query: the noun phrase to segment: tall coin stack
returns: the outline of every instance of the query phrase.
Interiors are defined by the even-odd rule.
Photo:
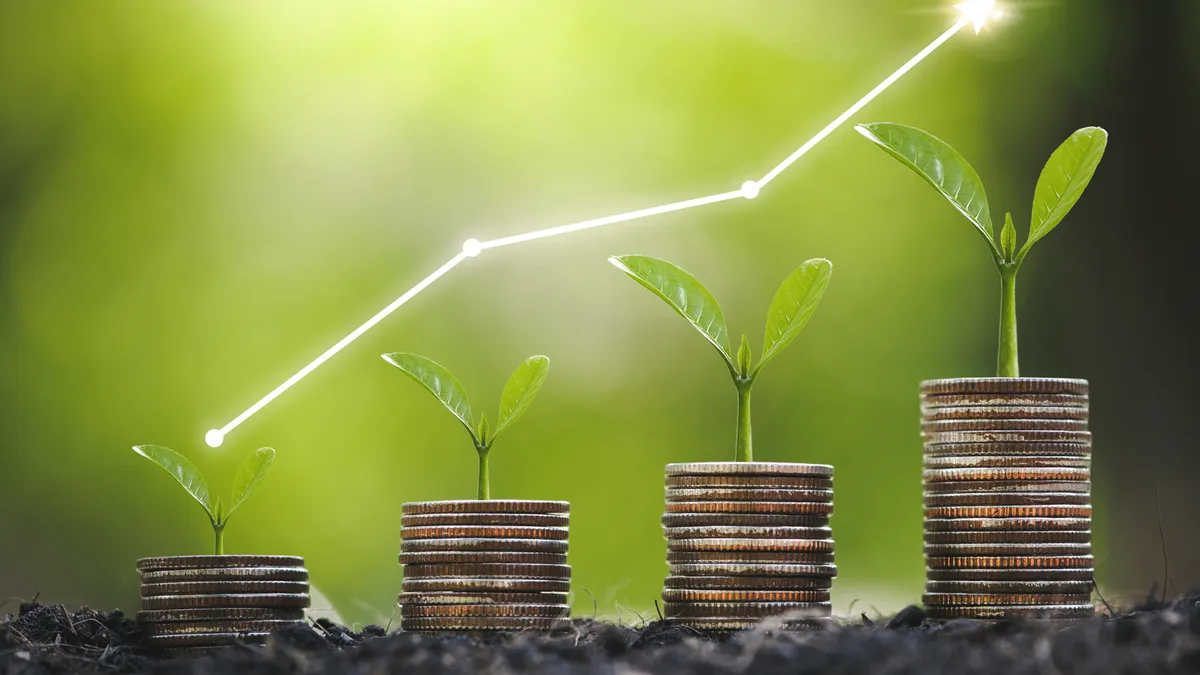
[[[1094,571],[1091,541],[1090,461],[1092,436],[1088,430],[1088,382],[1081,379],[981,378],[925,381],[921,386],[924,459],[925,553],[928,573],[924,602],[932,619],[1029,617],[1065,619],[1090,617],[1095,612],[1090,600]]]
[[[403,567],[403,587],[398,599],[402,630],[420,632],[475,631],[563,630],[570,627],[568,596],[572,571],[567,562],[569,527],[569,503],[556,501],[466,500],[408,503],[403,505],[400,563]]]
[[[263,643],[271,631],[289,624],[304,624],[305,609],[310,605],[309,577],[302,558],[293,556],[205,555],[144,558],[136,562],[141,580],[141,609],[136,618],[147,632],[149,646],[174,654],[186,654],[242,642]]]
[[[666,468],[666,507],[662,522],[667,543],[669,574],[664,583],[665,618],[700,630],[729,631],[750,628],[764,619],[784,615],[794,626],[831,614],[830,591],[835,572],[834,545],[829,520],[833,510],[832,465],[742,462],[669,464]]]

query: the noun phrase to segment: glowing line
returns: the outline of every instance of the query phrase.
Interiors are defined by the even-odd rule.
[[[209,430],[204,438],[210,447],[219,447],[226,435],[358,338],[467,258],[477,256],[481,251],[668,213],[731,200],[740,197],[754,200],[759,191],[922,61],[966,26],[972,23],[971,14],[963,9],[964,17],[896,71],[758,181],[746,181],[740,189],[682,201],[481,242],[471,238],[464,243],[463,250],[400,297],[375,315],[220,429]],[[990,0],[970,0],[970,2],[986,2]]]

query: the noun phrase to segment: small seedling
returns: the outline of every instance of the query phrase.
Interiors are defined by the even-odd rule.
[[[549,358],[545,356],[532,356],[520,365],[510,377],[503,390],[496,428],[491,430],[486,413],[475,423],[465,388],[447,369],[426,357],[410,353],[392,353],[382,355],[384,360],[398,368],[432,394],[466,427],[475,445],[479,461],[477,498],[481,500],[490,499],[488,459],[491,448],[496,439],[526,412],[545,380],[549,370]]]
[[[920,176],[955,206],[974,226],[986,241],[1002,281],[1002,295],[997,370],[998,377],[1019,378],[1016,303],[1015,289],[1018,271],[1033,245],[1057,226],[1075,205],[1091,180],[1107,146],[1107,131],[1098,127],[1088,127],[1077,130],[1053,153],[1045,165],[1036,185],[1029,231],[1025,242],[1018,252],[1016,230],[1010,213],[1006,213],[1004,225],[995,233],[983,184],[972,166],[948,144],[920,129],[888,123],[877,123],[857,126],[859,132]]]
[[[204,509],[214,530],[216,555],[222,555],[224,550],[223,541],[224,529],[230,517],[245,504],[261,485],[275,458],[275,450],[271,448],[261,448],[251,455],[239,470],[235,479],[231,503],[228,512],[219,496],[214,500],[210,494],[204,478],[198,468],[182,455],[165,447],[150,445],[133,446],[134,451],[158,465],[170,474]]]
[[[775,295],[768,313],[761,357],[756,365],[752,365],[751,347],[744,333],[735,357],[730,345],[728,332],[722,310],[713,295],[694,277],[680,268],[664,260],[638,255],[627,255],[608,259],[619,269],[663,300],[705,337],[718,351],[728,368],[737,390],[738,410],[735,460],[745,462],[753,461],[750,401],[751,389],[765,364],[784,350],[797,336],[811,317],[827,288],[832,272],[832,264],[826,259],[813,259],[805,262],[786,278]]]

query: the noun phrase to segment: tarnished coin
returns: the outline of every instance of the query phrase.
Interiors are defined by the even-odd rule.
[[[665,529],[700,527],[804,527],[829,528],[830,519],[828,515],[762,514],[718,513],[667,513],[662,516],[662,524]]]
[[[934,507],[925,509],[926,517],[930,519],[995,518],[1090,518],[1092,514],[1092,506],[1070,505],[1062,506],[992,506]]]
[[[966,444],[987,444],[1038,443],[1090,443],[1092,438],[1090,431],[963,431],[959,432],[926,432],[922,434],[925,445]]]
[[[405,565],[404,574],[406,579],[459,577],[472,578],[490,577],[540,579],[559,579],[570,580],[572,568],[568,565],[535,564],[480,563],[457,564]]]
[[[177,635],[154,635],[146,637],[146,644],[153,648],[215,646],[220,646],[244,643],[255,644],[263,644],[269,636],[270,632],[219,632],[215,633],[183,634]]]
[[[310,596],[304,593],[273,593],[269,594],[222,594],[142,596],[142,610],[173,610],[199,608],[304,608],[309,606]]]
[[[689,551],[667,550],[667,563],[672,564],[717,563],[773,563],[806,564],[831,563],[836,559],[833,552],[783,551]]]
[[[931,606],[926,608],[930,619],[944,619],[967,618],[986,620],[1009,618],[1072,619],[1091,618],[1094,614],[1094,607],[1090,604],[1079,604],[1077,605],[1021,605],[999,606]]]
[[[141,582],[146,583],[185,582],[205,582],[280,581],[309,581],[309,572],[304,567],[245,567],[225,568],[217,567],[215,568],[171,569],[155,571],[145,571],[140,574]]]
[[[921,404],[922,419],[928,421],[951,420],[1005,420],[1028,419],[1057,420],[1081,420],[1085,421],[1090,417],[1087,406],[1024,405],[984,406],[950,406],[926,399]]]
[[[796,475],[769,476],[755,475],[732,475],[709,474],[705,475],[688,475],[666,476],[666,488],[712,488],[716,487],[735,488],[754,488],[767,489],[774,488],[797,489],[830,489],[834,486],[831,478]]]
[[[713,526],[711,527],[672,527],[664,528],[664,536],[669,539],[725,538],[729,537],[738,538],[808,539],[829,539],[832,535],[832,529],[828,527],[777,527],[733,526]]]
[[[1074,394],[1042,394],[1038,393],[1016,394],[976,393],[972,394],[922,394],[920,398],[922,407],[988,407],[1007,408],[1031,406],[1036,407],[1052,406],[1087,409],[1090,403],[1089,396]]]
[[[1019,569],[1046,568],[1094,568],[1094,559],[1092,555],[1080,556],[1027,555],[1029,556],[966,556],[926,557],[926,567],[933,568]]]
[[[830,590],[706,590],[684,589],[664,589],[662,599],[668,603],[793,603],[830,602]]]
[[[553,632],[570,630],[572,625],[570,620],[565,618],[507,617],[415,617],[401,619],[401,627],[403,631],[411,632],[508,631],[522,631],[531,630]]]
[[[566,593],[570,591],[570,579],[539,579],[508,577],[471,578],[461,577],[423,578],[406,578],[402,581],[402,591],[407,593],[452,592],[477,593],[482,592],[535,592]]]
[[[1052,569],[1042,568],[1012,569],[973,569],[955,568],[926,570],[927,583],[938,581],[977,582],[993,582],[997,583],[1018,581],[1025,582],[1083,582],[1092,583],[1095,571],[1089,566],[1080,568],[1056,568]]]
[[[961,378],[926,380],[921,383],[920,393],[924,395],[979,394],[1069,394],[1085,396],[1090,392],[1087,380],[1077,379],[1045,378],[1015,378],[987,377],[985,378]]]
[[[402,515],[466,513],[540,514],[568,514],[570,509],[569,502],[561,501],[517,500],[450,500],[446,501],[416,502],[402,504]]]
[[[303,621],[275,620],[257,620],[251,621],[191,622],[148,623],[144,626],[148,635],[153,636],[184,635],[193,635],[219,633],[267,633],[286,625],[302,625]]]
[[[452,551],[458,552],[477,551],[504,551],[546,553],[568,553],[568,542],[564,540],[485,538],[448,538],[444,539],[401,539],[401,551],[406,553],[411,552]]]
[[[1085,482],[1091,481],[1089,469],[1049,468],[967,468],[924,470],[924,480],[930,483],[949,481],[961,482],[970,481],[1033,481],[1037,480],[1052,481]]]
[[[934,580],[926,582],[926,592],[937,593],[971,594],[975,593],[998,594],[1075,594],[1089,597],[1093,586],[1091,581],[1019,581],[1015,580],[1005,581],[945,581]]]
[[[1086,518],[964,518],[926,519],[924,525],[927,532],[992,531],[1074,531],[1091,530],[1091,519]]]
[[[941,469],[977,469],[998,468],[1002,469],[1021,468],[1091,469],[1091,456],[1066,457],[1062,456],[1023,455],[973,455],[963,456],[947,455],[945,456],[932,456],[924,458],[924,468],[932,470]]]
[[[420,605],[485,605],[489,604],[554,605],[565,606],[568,602],[568,593],[532,593],[484,592],[480,593],[462,592],[401,592],[396,600],[401,606]]]
[[[402,515],[402,527],[455,526],[478,526],[501,527],[507,526],[528,527],[568,527],[570,518],[568,514],[518,513],[435,513],[433,514],[412,514]]]
[[[1059,419],[1053,420],[1025,418],[1011,419],[998,419],[994,419],[944,420],[926,420],[922,422],[921,431],[927,434],[955,432],[990,432],[1013,431],[1088,431],[1088,424],[1086,420]]]
[[[293,556],[237,555],[199,555],[197,556],[177,556],[144,558],[137,561],[136,567],[139,572],[144,572],[175,569],[225,568],[252,567],[304,567],[304,558]]]
[[[668,513],[737,513],[760,514],[830,515],[833,511],[832,502],[786,502],[724,501],[695,501],[691,502],[668,501],[665,508]]]
[[[404,564],[442,564],[487,563],[544,564],[567,564],[567,553],[550,553],[495,551],[471,551],[467,552],[447,551],[433,551],[431,552],[404,552],[399,554],[399,563]]]
[[[137,613],[137,620],[141,623],[147,624],[151,623],[158,624],[170,622],[226,622],[249,621],[296,621],[303,620],[305,613],[304,608],[198,608],[171,610],[143,611]]]
[[[1054,594],[1048,593],[1028,594],[954,593],[926,593],[923,597],[923,604],[929,605],[976,606],[1003,605],[1055,605],[1085,604],[1090,602],[1090,593],[1076,594]]]
[[[925,482],[924,486],[926,495],[933,494],[958,493],[962,494],[973,493],[1068,493],[1090,494],[1091,488],[1090,482],[1068,481],[1035,481],[957,481]]]
[[[481,538],[567,540],[569,536],[569,529],[565,527],[484,526],[436,526],[404,527],[401,531],[401,537],[406,540],[461,538]]]
[[[966,556],[1013,556],[1036,555],[1066,555],[1071,556],[1088,555],[1092,553],[1091,543],[1058,543],[1041,542],[1037,543],[960,543],[924,544],[924,554],[929,557]]]
[[[703,501],[708,502],[735,501],[770,502],[831,502],[833,498],[833,490],[780,489],[738,488],[666,488],[666,499],[670,501],[693,502]]]
[[[546,618],[570,618],[570,605],[518,604],[479,604],[473,605],[451,604],[439,604],[419,605],[407,604],[401,606],[402,619],[430,617],[523,617]]]
[[[837,575],[837,566],[832,564],[737,564],[714,563],[710,564],[682,564],[670,566],[670,576],[752,576],[801,577],[810,576],[833,577]]]
[[[924,536],[924,541],[928,544],[1016,544],[1035,545],[1045,543],[1072,544],[1083,544],[1092,542],[1092,534],[1091,530],[1073,531],[1041,531],[1037,530],[1011,531],[976,531],[927,531]]]
[[[835,549],[834,539],[774,539],[752,538],[707,538],[705,539],[671,539],[667,541],[667,550],[684,551],[783,551],[832,553]]]
[[[228,594],[306,594],[310,591],[308,582],[276,581],[202,581],[200,582],[179,582],[143,583],[140,588],[142,596],[189,595]]]
[[[1035,493],[1019,492],[975,492],[971,493],[924,493],[924,507],[953,506],[1040,506],[1063,505],[1090,505],[1092,496],[1087,492],[1062,493],[1058,492]]]
[[[783,615],[795,612],[803,612],[813,611],[822,616],[830,613],[830,602],[812,601],[791,603],[775,602],[703,603],[684,602],[680,603],[665,602],[664,615],[668,620],[715,617],[737,619],[758,619]]]
[[[793,590],[830,589],[832,584],[832,576],[791,576],[783,577],[761,576],[672,576],[667,577],[664,582],[664,591],[669,590],[719,590],[723,591],[740,590]]]
[[[701,463],[683,463],[667,464],[665,472],[668,477],[682,475],[710,475],[714,474],[731,475],[790,476],[833,477],[833,465],[788,463],[754,462],[703,462]]]
[[[1091,456],[1091,442],[1065,443],[1038,443],[964,443],[924,444],[924,452],[927,457],[952,455],[961,457],[977,455],[1029,455],[1052,456]]]

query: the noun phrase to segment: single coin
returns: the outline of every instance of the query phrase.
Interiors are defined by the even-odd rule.
[[[268,633],[278,628],[288,625],[302,625],[304,621],[274,620],[257,620],[253,621],[186,622],[150,623],[145,625],[146,633],[151,636],[184,635],[192,635],[218,633]]]
[[[769,489],[773,488],[796,489],[832,489],[833,483],[832,478],[797,475],[767,476],[757,475],[733,475],[708,474],[704,475],[678,475],[666,477],[666,488],[750,488]]]
[[[779,603],[830,602],[830,591],[826,589],[818,590],[703,590],[681,589],[664,589],[662,596],[663,602],[672,603]]]
[[[142,596],[233,594],[272,594],[276,593],[295,594],[308,594],[310,584],[306,581],[299,582],[285,581],[202,581],[200,582],[179,582],[143,583],[140,588]]]
[[[998,419],[943,420],[923,420],[920,431],[927,434],[958,432],[1041,431],[1065,431],[1080,432],[1089,430],[1087,420],[1056,419],[1052,420],[1024,418],[1014,419]]]
[[[831,502],[833,498],[833,490],[778,489],[738,488],[666,488],[666,497],[667,501],[684,502],[692,502],[703,501],[707,502],[734,501],[769,502]]]
[[[729,526],[714,526],[712,527],[670,527],[664,528],[664,536],[669,539],[728,538],[726,537],[741,538],[804,539],[827,539],[832,537],[832,529],[828,527],[781,527]]]
[[[939,569],[926,568],[927,583],[940,582],[980,582],[997,583],[1020,582],[1086,582],[1091,585],[1095,571],[1090,567],[1082,568],[1057,568],[1053,569],[1041,568],[1013,569],[967,569],[961,568]]]
[[[422,617],[420,618],[404,618],[401,622],[401,630],[408,632],[509,631],[540,631],[553,632],[569,630],[572,625],[570,620],[565,618],[509,617]]]
[[[921,383],[920,393],[926,395],[973,394],[1071,394],[1085,396],[1090,392],[1087,380],[1054,378],[1012,378],[988,377],[986,378],[961,378],[926,380]]]
[[[508,617],[569,618],[570,606],[565,604],[554,605],[534,604],[478,604],[474,605],[444,604],[416,605],[407,604],[401,606],[402,619],[433,617]]]
[[[751,538],[707,538],[705,539],[672,539],[667,541],[667,550],[682,551],[784,551],[832,553],[835,549],[834,539],[773,539]]]
[[[308,608],[310,601],[310,595],[303,593],[272,593],[270,594],[223,594],[142,596],[141,601],[143,610],[174,610],[200,608]]]
[[[809,564],[832,563],[835,557],[833,552],[782,551],[689,551],[667,550],[667,563],[672,564],[717,563],[774,563]]]
[[[1066,457],[1062,456],[1023,455],[975,455],[961,456],[947,455],[945,456],[929,456],[924,459],[924,468],[929,470],[944,469],[1039,468],[1062,469],[1091,469],[1091,456]]]
[[[487,563],[544,564],[566,564],[568,557],[566,553],[550,553],[495,551],[472,551],[468,552],[446,551],[433,551],[431,552],[404,552],[399,555],[400,564],[442,564]]]
[[[270,632],[223,632],[218,633],[183,634],[179,635],[154,635],[146,637],[146,644],[153,648],[178,647],[216,646],[230,645],[244,643],[259,644],[264,643],[269,636]]]
[[[969,530],[965,531],[927,531],[924,536],[925,544],[949,544],[953,545],[972,544],[1016,544],[1033,545],[1046,543],[1063,544],[1090,544],[1092,537],[1091,530],[1075,531],[986,531]]]
[[[926,564],[928,568],[940,569],[953,568],[1004,569],[1059,568],[1094,568],[1094,558],[1090,555],[1071,556],[1033,555],[1025,556],[968,556],[926,557]]]
[[[569,536],[569,529],[565,527],[529,527],[507,526],[485,526],[438,526],[404,527],[401,531],[401,537],[408,540],[429,539],[468,538],[538,539],[549,540],[567,540]]]
[[[1092,506],[1066,505],[1062,506],[985,506],[935,507],[925,509],[926,517],[931,519],[992,518],[1090,518],[1092,514]]]
[[[1079,604],[1077,605],[1030,605],[1008,606],[931,606],[926,608],[930,619],[941,619],[969,618],[984,620],[1008,618],[1073,619],[1091,618],[1094,614],[1094,606],[1090,604]]]
[[[940,581],[932,580],[926,582],[926,592],[931,593],[950,593],[1021,594],[1075,594],[1089,597],[1093,586],[1091,581],[959,581]]]
[[[928,481],[924,483],[925,494],[934,494],[957,493],[961,494],[974,493],[1069,493],[1090,494],[1091,482],[1069,481],[1035,481]]]
[[[492,592],[533,592],[566,593],[570,591],[570,579],[538,579],[507,577],[468,578],[462,577],[422,578],[406,578],[402,581],[402,591],[406,593],[453,592],[471,593]]]
[[[971,481],[1033,481],[1038,480],[1051,481],[1090,482],[1090,471],[1086,469],[1054,468],[961,468],[957,469],[940,469],[923,471],[926,483],[950,481],[962,482]]]
[[[137,622],[145,624],[159,624],[171,622],[211,622],[215,623],[245,621],[302,621],[306,613],[303,608],[195,608],[193,609],[142,611],[137,613]]]
[[[1088,492],[1071,493],[1050,492],[1042,493],[1007,492],[941,493],[927,493],[923,496],[924,506],[929,507],[956,506],[1041,506],[1064,505],[1090,505],[1092,496]]]
[[[929,557],[964,556],[1012,556],[1035,555],[1090,555],[1092,551],[1091,543],[1042,543],[959,543],[925,544],[924,553]]]
[[[304,567],[304,558],[292,556],[228,555],[200,555],[198,556],[182,556],[154,557],[139,559],[136,564],[137,570],[141,572],[175,569],[223,568],[254,567]]]
[[[934,518],[924,520],[925,532],[995,531],[1080,531],[1091,530],[1091,518]]]
[[[1029,419],[1054,420],[1086,420],[1090,417],[1086,405],[1061,406],[1051,405],[1006,405],[1000,406],[988,405],[980,406],[968,405],[964,406],[943,404],[936,401],[930,402],[928,398],[921,404],[921,413],[923,421],[956,420],[1006,420]]]
[[[710,475],[714,474],[731,475],[790,476],[833,477],[833,465],[813,464],[758,462],[702,462],[700,463],[682,463],[668,464],[665,471],[666,476],[691,475]]]
[[[828,601],[811,601],[809,602],[776,602],[702,603],[685,602],[679,603],[665,602],[664,615],[668,620],[712,617],[736,619],[758,619],[783,615],[795,612],[802,613],[813,611],[822,616],[829,613],[831,605]]]
[[[1000,443],[949,443],[933,444],[926,442],[924,446],[925,457],[939,456],[1006,455],[1081,456],[1091,456],[1091,442],[1060,443],[1026,442]]]
[[[400,606],[425,605],[471,605],[504,604],[566,605],[568,601],[568,593],[531,593],[485,592],[481,593],[459,592],[401,592],[396,600]]]
[[[670,565],[670,576],[718,576],[722,575],[741,576],[813,577],[835,577],[837,573],[837,565],[829,564],[740,564],[713,563],[709,564],[686,564]]]
[[[963,431],[959,432],[926,432],[922,434],[925,445],[966,444],[1056,443],[1065,443],[1090,444],[1092,437],[1090,431]]]
[[[417,579],[424,578],[446,578],[459,577],[472,578],[487,577],[544,579],[571,579],[571,565],[534,564],[479,563],[406,565],[404,569],[405,578]]]
[[[446,501],[414,502],[402,504],[402,515],[466,513],[540,514],[568,514],[570,509],[569,502],[561,501],[515,500],[450,500]]]
[[[1000,407],[1004,408],[1032,406],[1037,407],[1051,406],[1087,409],[1090,403],[1088,395],[1068,394],[1005,394],[984,393],[980,394],[962,394],[920,395],[922,407]]]
[[[526,527],[568,527],[570,519],[568,514],[519,513],[515,514],[503,513],[435,513],[433,514],[412,514],[402,515],[402,527],[455,526],[478,526],[501,527],[509,526]]]
[[[568,553],[568,542],[564,540],[488,538],[447,538],[443,539],[401,539],[401,551],[406,553],[411,552],[452,551],[457,552],[480,551],[505,551],[539,553]]]
[[[761,576],[723,576],[668,576],[664,582],[664,593],[670,590],[719,590],[723,591],[740,590],[764,590],[781,591],[823,589],[831,588],[832,576],[791,576],[783,577]]]
[[[674,620],[673,623],[684,625],[696,630],[721,633],[736,632],[760,628],[761,621],[750,619],[733,619],[714,617],[690,617]],[[782,630],[794,630],[812,628],[819,628],[831,622],[828,618],[831,613],[829,608],[816,607],[805,611],[806,617],[782,620],[776,618],[769,621],[780,621]]]
[[[170,569],[140,572],[141,583],[188,582],[231,582],[254,581],[309,581],[309,572],[304,567],[267,567],[221,568]]]
[[[661,520],[664,529],[700,527],[744,527],[748,528],[761,527],[801,527],[828,528],[830,523],[829,515],[761,514],[723,513],[665,513]]]
[[[829,502],[772,502],[738,501],[734,502],[706,501],[683,502],[679,501],[668,501],[665,508],[667,513],[729,513],[811,515],[831,515],[834,506]]]

